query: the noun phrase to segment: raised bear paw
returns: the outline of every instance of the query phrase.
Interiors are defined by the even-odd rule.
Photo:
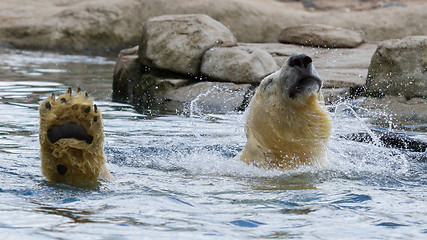
[[[81,185],[97,183],[99,178],[109,179],[113,179],[105,164],[105,158],[103,150],[103,144],[104,136],[101,112],[88,96],[87,92],[81,92],[79,87],[76,94],[72,94],[72,90],[70,87],[66,93],[57,97],[53,94],[41,103],[39,108],[40,120],[39,138],[41,149],[41,163],[42,173],[48,181]]]

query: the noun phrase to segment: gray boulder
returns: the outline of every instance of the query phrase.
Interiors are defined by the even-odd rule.
[[[320,25],[317,24],[313,25],[301,25],[288,27],[284,28],[278,38],[278,41],[284,43],[291,43],[309,46],[319,47],[334,48],[353,48],[358,46],[364,42],[364,40],[361,32],[358,32],[342,28],[326,25]]]
[[[406,98],[421,97],[427,97],[427,36],[411,36],[401,39],[397,39],[387,40],[380,43],[372,57],[366,82],[368,94],[379,96],[386,95],[405,96]]]
[[[140,105],[148,105],[154,103],[160,103],[164,100],[163,96],[164,92],[181,87],[187,84],[191,81],[187,79],[181,79],[179,75],[163,70],[152,69],[141,64],[138,58],[138,46],[132,48],[121,50],[118,56],[118,59],[114,68],[113,83],[113,99],[116,101],[136,103]]]
[[[243,83],[258,83],[267,75],[279,69],[279,67],[272,56],[267,52],[258,48],[242,46],[235,47],[215,47],[208,50],[203,56],[201,70],[202,73],[210,78],[221,81],[225,81]]]
[[[162,69],[167,69],[179,73],[196,75],[200,73],[200,66],[203,53],[207,50],[215,46],[232,46],[236,45],[236,40],[230,30],[219,22],[206,15],[200,14],[189,14],[185,15],[167,15],[151,18],[147,20],[143,27],[142,39],[139,48],[138,54],[140,62],[145,65]]]

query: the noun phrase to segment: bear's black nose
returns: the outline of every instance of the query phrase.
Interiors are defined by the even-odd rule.
[[[299,54],[301,55],[295,55],[291,57],[290,56],[289,62],[289,66],[292,67],[300,67],[298,68],[304,69],[308,67],[308,66],[312,61],[312,59],[308,56],[304,54]]]

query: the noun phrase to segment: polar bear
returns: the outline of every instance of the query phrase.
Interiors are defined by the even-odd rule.
[[[321,92],[322,81],[315,69],[311,58],[306,55],[302,54],[293,56],[286,60],[282,67],[262,80],[248,107],[245,128],[247,142],[240,159],[247,163],[266,168],[294,169],[303,166],[321,166],[325,164],[327,151],[327,145],[331,132],[331,118],[324,105],[323,96]]]
[[[87,93],[80,92],[80,87],[74,95],[70,87],[65,94],[61,95],[56,99],[54,93],[43,101],[39,107],[40,121],[39,137],[41,156],[41,165],[42,173],[48,181],[79,185],[96,184],[99,178],[109,179],[113,179],[105,164],[105,159],[103,149],[103,142],[104,136],[101,112],[89,97]]]

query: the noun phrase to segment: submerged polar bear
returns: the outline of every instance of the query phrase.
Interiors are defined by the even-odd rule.
[[[101,112],[89,97],[87,93],[82,93],[79,88],[77,93],[73,95],[70,87],[67,92],[57,98],[53,94],[41,103],[39,108],[40,120],[39,138],[41,149],[41,164],[42,172],[46,179],[50,181],[71,184],[89,184],[96,183],[99,178],[113,179],[105,164],[105,159],[103,149],[103,142],[104,136]]]
[[[331,132],[331,117],[325,108],[321,91],[322,81],[314,67],[311,58],[303,54],[290,57],[283,65],[281,69],[263,79],[248,107],[245,127],[247,142],[241,156],[241,160],[261,167],[270,168],[292,169],[302,166],[316,166],[323,165],[326,160],[327,145]]]

